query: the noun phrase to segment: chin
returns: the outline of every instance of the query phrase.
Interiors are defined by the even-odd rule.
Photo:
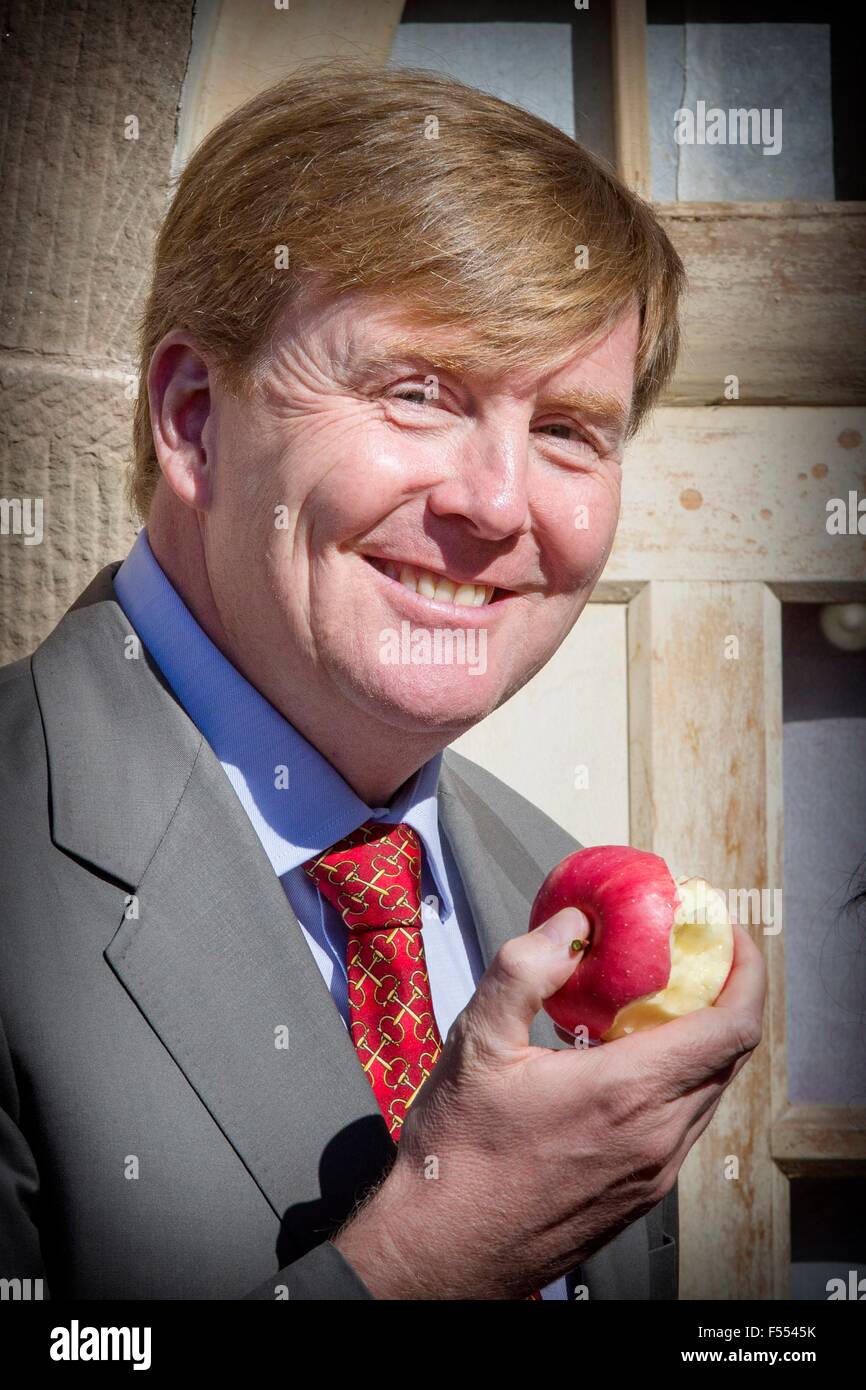
[[[486,717],[501,701],[498,681],[494,684],[490,671],[473,676],[467,670],[439,667],[421,669],[395,666],[375,668],[359,686],[356,678],[347,692],[353,701],[378,719],[408,733],[442,735],[444,742],[450,742]]]

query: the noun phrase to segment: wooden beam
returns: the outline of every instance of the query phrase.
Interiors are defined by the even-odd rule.
[[[643,197],[649,198],[651,187],[646,48],[646,0],[612,0],[612,69],[615,143],[617,168],[624,181]]]
[[[737,376],[741,403],[841,405],[866,403],[866,203],[845,202],[828,204],[792,203],[663,203],[655,209],[683,260],[690,282],[684,317],[684,348],[677,374],[665,400],[671,404],[710,404],[725,401],[726,376]]]
[[[747,407],[733,402],[722,407],[659,409],[638,438],[627,448],[622,475],[622,512],[614,546],[594,598],[622,600],[624,587],[654,580],[759,580],[784,589],[784,597],[823,601],[851,601],[862,597],[866,580],[866,534],[829,534],[827,504],[832,499],[866,498],[866,409]]]
[[[675,875],[700,874],[725,892],[782,887],[782,786],[781,615],[779,600],[761,583],[652,583],[641,590],[628,609],[630,793],[631,844],[662,855]],[[763,1042],[727,1092],[712,1122],[679,1170],[681,1299],[786,1299],[790,1245],[787,1181],[772,1159],[769,1118],[787,1109],[783,932],[768,936],[760,923],[749,926],[767,961],[769,983]]]
[[[772,583],[769,588],[784,602],[825,604],[826,603],[843,603],[866,602],[866,583],[850,583],[846,581],[830,582],[823,582],[803,580]]]
[[[249,0],[197,0],[188,70],[181,101],[174,166],[175,173],[182,167],[197,144],[231,110],[304,63],[319,58],[352,57],[386,63],[403,8],[403,0],[291,0],[286,8],[277,8],[272,0],[250,5]]]
[[[771,1148],[774,1160],[789,1179],[866,1177],[866,1107],[839,1107],[817,1104],[798,1104],[790,1107],[773,1125],[771,1131]]]

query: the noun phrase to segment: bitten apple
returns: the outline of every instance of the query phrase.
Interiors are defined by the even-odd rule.
[[[733,935],[723,894],[698,877],[674,879],[662,857],[626,846],[589,847],[569,855],[548,874],[535,897],[528,930],[535,929],[564,907],[579,908],[590,922],[589,937],[570,980],[544,1003],[545,1010],[563,1030],[575,1036],[582,1025],[590,1040],[606,1042],[713,1004],[725,984],[733,960]]]

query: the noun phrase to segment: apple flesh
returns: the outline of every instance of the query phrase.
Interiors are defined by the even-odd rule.
[[[544,1008],[558,1026],[575,1037],[582,1026],[589,1040],[607,1042],[713,1004],[724,986],[733,960],[733,935],[723,894],[698,877],[674,879],[662,857],[626,846],[597,846],[578,851],[568,856],[548,874],[536,895],[528,929],[535,929],[564,907],[580,908],[590,921],[589,937],[570,980],[544,1003]]]

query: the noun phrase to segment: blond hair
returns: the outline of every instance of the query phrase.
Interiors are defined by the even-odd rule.
[[[548,121],[431,70],[364,67],[346,61],[307,65],[233,111],[199,144],[180,177],[155,246],[152,284],[139,324],[140,375],[135,417],[131,501],[145,518],[160,474],[150,427],[146,380],[152,354],[165,333],[180,327],[194,336],[226,388],[243,396],[253,393],[275,322],[299,290],[314,280],[330,295],[359,290],[391,294],[426,327],[453,329],[465,361],[500,368],[538,366],[606,332],[635,301],[642,320],[629,433],[633,433],[673,373],[679,342],[677,303],[685,282],[682,263],[650,207],[624,185],[609,167]]]

